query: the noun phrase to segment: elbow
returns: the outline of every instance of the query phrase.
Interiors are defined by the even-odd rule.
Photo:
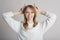
[[[4,18],[9,16],[5,13],[2,14],[2,15]]]
[[[53,18],[56,20],[57,19],[57,15],[55,14],[53,14]]]
[[[5,17],[12,17],[13,15],[13,13],[11,12],[5,12],[7,13],[3,13],[2,16]]]

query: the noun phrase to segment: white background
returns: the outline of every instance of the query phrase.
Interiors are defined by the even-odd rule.
[[[8,24],[7,26],[7,24],[4,20],[2,16],[3,13],[9,11],[16,11],[20,9],[18,8],[20,8],[25,4],[23,3],[30,4],[37,3],[35,4],[41,8],[41,9],[46,10],[50,12],[52,12],[56,14],[57,15],[57,19],[55,23],[48,31],[49,32],[46,32],[44,36],[44,40],[60,40],[60,0],[0,0],[0,39],[3,40],[17,40],[17,35],[9,26]]]

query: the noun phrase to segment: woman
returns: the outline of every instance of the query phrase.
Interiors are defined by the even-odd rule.
[[[3,14],[3,16],[6,21],[10,26],[18,35],[18,40],[43,40],[43,36],[45,32],[47,32],[48,29],[54,24],[56,19],[56,15],[54,13],[50,13],[46,11],[47,12],[39,10],[38,9],[36,6],[30,5],[26,5],[26,6],[22,8],[17,12],[8,12]],[[36,16],[37,13],[41,14],[47,17],[47,19],[45,21],[41,22],[41,23],[36,21],[37,14]],[[17,21],[12,18],[13,16],[17,16],[21,14],[24,14],[24,21],[23,22]]]

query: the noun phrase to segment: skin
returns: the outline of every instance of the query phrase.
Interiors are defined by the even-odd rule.
[[[26,14],[27,21],[31,23],[33,23],[33,21],[34,13],[32,9],[28,7],[25,14]],[[35,5],[34,3],[35,10],[36,8],[37,13],[39,13],[43,15],[47,14],[44,12],[46,11],[44,11],[40,9],[36,6]],[[14,14],[12,15],[16,16],[20,14],[21,14],[22,11],[24,7],[19,10],[20,11],[13,12]]]
[[[32,9],[28,7],[26,10],[25,14],[28,22],[33,23],[34,13]]]

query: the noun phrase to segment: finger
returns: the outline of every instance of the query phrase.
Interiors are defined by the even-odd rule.
[[[35,3],[33,5],[35,8]]]
[[[34,6],[37,10],[38,8],[34,2]]]
[[[23,8],[26,6],[26,3],[24,3]]]
[[[26,6],[26,3],[24,3],[24,6]]]
[[[25,2],[22,8],[22,10],[26,7],[26,3]]]
[[[22,7],[21,9],[20,7],[19,12],[22,11]]]

